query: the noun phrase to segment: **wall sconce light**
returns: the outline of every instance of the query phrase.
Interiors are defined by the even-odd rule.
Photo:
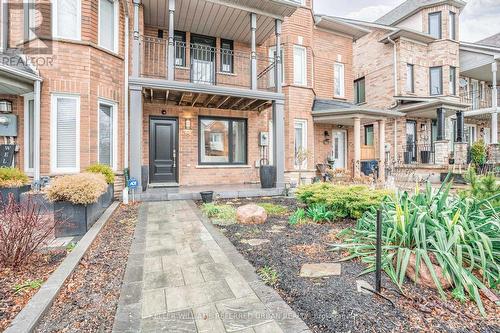
[[[186,118],[185,121],[185,130],[191,130],[192,128],[192,123],[190,118]]]
[[[344,127],[344,125],[337,125],[338,130],[339,129],[343,129]]]
[[[8,100],[0,100],[0,112],[5,113],[11,113],[12,111],[12,102]]]
[[[324,131],[324,138],[323,142],[325,145],[330,143],[330,136],[328,131]]]
[[[166,113],[166,110],[162,110],[161,113],[162,115],[166,115],[167,111]]]

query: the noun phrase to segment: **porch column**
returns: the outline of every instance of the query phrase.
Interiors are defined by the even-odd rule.
[[[492,64],[492,107],[494,108],[494,112],[491,115],[491,144],[498,144],[498,108],[497,73],[497,61],[495,60]]]
[[[130,156],[129,167],[130,177],[138,180],[138,192],[142,191],[142,174],[141,170],[142,166],[142,157],[143,135],[142,136],[143,112],[142,89],[140,86],[130,86],[130,136],[129,138],[130,144],[129,158]]]
[[[394,148],[393,146],[394,156],[394,161],[392,161],[398,163],[398,129],[397,131],[398,122],[397,118],[394,118],[394,136],[393,140]]]
[[[134,8],[134,19],[133,26],[134,30],[133,34],[132,57],[132,77],[138,77],[140,72],[140,46],[139,23],[139,10],[140,0],[133,0]]]
[[[175,56],[174,37],[174,22],[175,4],[175,0],[169,0],[169,17],[168,40],[168,45],[167,68],[167,79],[173,81],[174,79],[174,72],[175,68],[174,63]]]
[[[285,183],[284,175],[285,171],[285,129],[284,100],[275,100],[274,99],[272,109],[273,140],[273,159],[274,165],[276,169],[276,187],[284,187]]]
[[[34,82],[34,122],[33,135],[34,145],[33,149],[34,157],[33,165],[34,173],[34,181],[38,186],[40,179],[40,127],[41,126],[40,121],[40,111],[41,89],[41,82],[38,80]]]
[[[355,116],[354,121],[354,177],[358,177],[360,176],[361,150],[361,129],[360,118]]]
[[[276,18],[275,23],[275,39],[276,44],[275,49],[276,49],[275,70],[275,86],[276,92],[281,93],[282,91],[282,72],[281,45],[281,39],[282,25],[282,21]]]
[[[457,129],[456,133],[455,142],[459,143],[463,142],[464,126],[464,116],[462,111],[457,111],[456,114],[456,121]]]
[[[436,140],[438,141],[446,139],[445,138],[445,114],[443,109],[442,108],[438,108],[437,111],[437,136]]]
[[[386,122],[385,119],[383,119],[378,121],[379,129],[379,170],[378,177],[380,182],[384,183],[385,181],[385,130],[385,126]]]
[[[251,89],[256,91],[257,87],[257,65],[256,42],[256,35],[257,21],[257,17],[255,13],[251,13],[250,15],[251,35]]]

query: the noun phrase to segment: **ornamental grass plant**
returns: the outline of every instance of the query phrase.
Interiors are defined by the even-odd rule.
[[[107,189],[107,184],[104,175],[96,173],[80,173],[82,174],[69,175],[58,177],[56,177],[46,191],[48,199],[53,202],[58,201],[67,201],[74,204],[89,205],[97,202],[99,198]]]

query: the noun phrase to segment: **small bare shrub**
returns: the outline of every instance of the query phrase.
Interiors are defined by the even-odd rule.
[[[43,245],[52,235],[56,224],[51,216],[44,210],[30,199],[25,202],[21,203],[16,202],[14,197],[11,193],[5,203],[0,196],[0,266],[17,268],[27,261],[33,253]]]
[[[102,174],[92,173],[82,173],[80,174],[63,176],[55,178],[50,186],[46,191],[49,200],[54,202],[57,201],[67,201],[76,204],[88,205],[97,202],[99,197],[107,190],[107,184],[105,178]]]

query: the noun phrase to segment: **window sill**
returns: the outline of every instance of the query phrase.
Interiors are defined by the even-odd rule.
[[[220,71],[216,73],[219,75],[234,76],[235,76],[236,78],[237,74],[229,72],[220,72]]]
[[[347,98],[345,97],[337,96],[333,96],[332,99],[336,100],[347,101]]]
[[[189,67],[184,66],[180,66],[176,65],[175,68],[175,69],[184,70],[189,70]]]
[[[253,166],[249,165],[198,165],[194,168],[199,169],[235,169],[250,168]]]

